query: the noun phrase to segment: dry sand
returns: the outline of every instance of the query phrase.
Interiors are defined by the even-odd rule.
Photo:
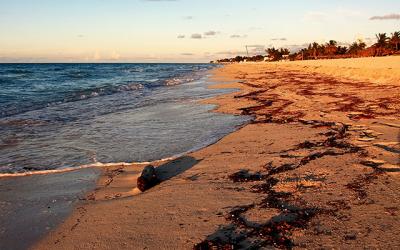
[[[376,83],[377,84],[396,84],[396,83],[400,84],[400,56],[392,56],[390,57],[378,57],[358,58],[344,59],[309,61],[299,61],[276,63],[279,68],[283,66],[288,69],[301,70],[305,72],[323,74],[335,77],[352,79],[358,81],[362,80]]]
[[[135,190],[135,181],[142,166],[120,166],[106,169],[99,181],[98,186],[64,223],[36,245],[34,249],[191,249],[196,245],[205,249],[211,246],[264,247],[327,248],[400,248],[400,196],[400,85],[397,80],[400,74],[399,57],[285,63],[233,64],[214,71],[215,80],[237,82],[229,84],[220,84],[214,87],[239,87],[241,92],[216,97],[205,102],[219,105],[216,111],[237,114],[254,115],[254,122],[227,136],[215,144],[175,160],[157,163],[159,174],[164,181],[144,194]]]

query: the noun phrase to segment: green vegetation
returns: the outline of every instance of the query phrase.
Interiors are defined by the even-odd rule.
[[[229,58],[221,59],[216,62],[221,63],[244,62],[274,61],[289,60],[307,60],[324,59],[345,58],[360,57],[383,56],[396,54],[400,54],[400,30],[392,33],[390,37],[385,33],[376,34],[376,43],[369,47],[368,48],[366,43],[360,40],[354,42],[348,46],[338,45],[338,41],[332,40],[324,44],[320,44],[316,42],[308,45],[308,47],[300,49],[298,52],[291,53],[289,49],[285,48],[266,48],[266,55],[258,55],[250,57],[240,56],[233,58]]]

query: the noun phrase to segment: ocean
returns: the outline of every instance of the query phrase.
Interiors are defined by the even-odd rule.
[[[0,174],[8,174],[79,167],[84,165],[98,163],[135,162],[145,162],[171,157],[195,150],[213,143],[248,121],[249,117],[212,113],[213,105],[199,104],[198,100],[228,92],[232,90],[213,90],[206,88],[213,83],[209,79],[209,70],[217,66],[209,64],[0,64]]]

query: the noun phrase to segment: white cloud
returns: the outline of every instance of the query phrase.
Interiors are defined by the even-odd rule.
[[[400,14],[388,14],[386,15],[378,16],[374,16],[369,19],[371,20],[400,20]]]

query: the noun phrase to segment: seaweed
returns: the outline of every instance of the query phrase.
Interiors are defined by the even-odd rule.
[[[240,170],[240,171],[233,174],[229,176],[229,180],[230,179],[234,182],[248,182],[261,181],[264,177],[261,173],[257,172],[258,173],[250,173],[249,170]]]

